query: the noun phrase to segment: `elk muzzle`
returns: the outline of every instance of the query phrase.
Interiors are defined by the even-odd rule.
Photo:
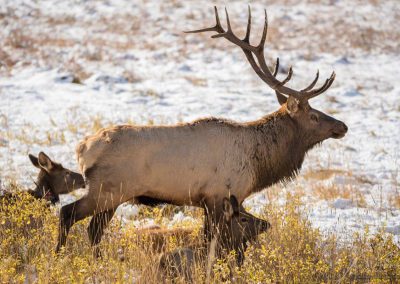
[[[337,121],[337,122],[332,130],[332,135],[331,137],[335,139],[339,139],[344,137],[348,130],[348,127],[343,122],[339,121]]]

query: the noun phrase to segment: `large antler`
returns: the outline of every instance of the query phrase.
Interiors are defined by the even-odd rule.
[[[280,81],[276,78],[279,66],[279,58],[277,58],[273,74],[266,63],[264,55],[264,47],[266,39],[268,26],[267,13],[265,9],[265,20],[264,27],[260,43],[256,46],[252,46],[250,43],[251,19],[251,11],[249,5],[248,12],[248,21],[246,34],[243,40],[239,39],[233,32],[231,27],[228,13],[226,7],[225,9],[227,22],[227,30],[225,31],[220,22],[217,8],[214,6],[216,21],[216,25],[213,27],[190,31],[185,32],[188,33],[198,33],[210,31],[214,31],[218,33],[210,37],[214,38],[222,37],[240,47],[243,51],[247,59],[258,76],[274,90],[279,94],[284,94],[288,96],[292,96],[300,100],[307,100],[316,96],[326,91],[332,84],[335,78],[335,72],[328,78],[322,86],[316,89],[313,89],[317,82],[319,77],[319,72],[317,72],[316,76],[312,83],[309,86],[302,90],[298,91],[285,86],[285,85],[291,78],[293,74],[293,70],[290,66],[287,76],[284,80]],[[255,60],[254,55],[259,63],[257,64]]]

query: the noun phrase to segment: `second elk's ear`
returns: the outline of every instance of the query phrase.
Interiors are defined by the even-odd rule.
[[[40,165],[39,164],[38,158],[31,154],[28,155],[28,156],[32,164],[36,167],[40,169],[41,169]]]
[[[239,203],[237,199],[234,195],[231,195],[230,197],[230,201],[233,211],[234,214],[239,214]]]
[[[49,157],[43,152],[40,152],[38,158],[38,162],[41,168],[48,172],[50,172],[53,168],[53,163]]]

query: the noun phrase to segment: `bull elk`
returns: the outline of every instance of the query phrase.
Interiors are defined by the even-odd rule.
[[[256,46],[250,45],[251,16],[250,8],[246,36],[242,41],[233,33],[227,12],[227,31],[222,27],[215,7],[216,24],[214,27],[194,31],[190,33],[217,32],[212,38],[223,38],[240,47],[259,78],[275,91],[281,107],[276,111],[257,120],[245,123],[240,123],[223,119],[212,118],[202,119],[189,123],[170,126],[140,126],[122,125],[104,129],[91,136],[86,137],[76,148],[79,167],[84,176],[88,190],[87,195],[75,202],[62,207],[60,214],[60,227],[57,251],[65,244],[69,230],[74,223],[87,217],[94,215],[89,225],[88,231],[92,246],[98,244],[104,229],[120,204],[129,200],[138,203],[156,204],[162,202],[178,205],[191,205],[205,208],[207,218],[206,227],[207,236],[210,240],[213,234],[210,228],[216,228],[223,218],[222,206],[224,198],[235,194],[240,205],[248,196],[283,180],[293,178],[301,168],[306,153],[316,145],[329,138],[343,138],[347,131],[347,125],[311,107],[308,100],[325,92],[332,84],[335,78],[335,72],[320,88],[314,88],[319,77],[318,73],[310,85],[302,90],[296,90],[285,86],[294,74],[291,67],[286,78],[281,81],[277,79],[279,59],[276,63],[275,70],[271,72],[264,59],[264,48],[267,32],[267,13],[260,43]]]

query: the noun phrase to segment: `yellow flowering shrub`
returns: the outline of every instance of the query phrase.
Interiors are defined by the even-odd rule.
[[[9,200],[0,198],[0,283],[159,283],[160,279],[168,279],[159,275],[157,268],[161,253],[193,243],[199,242],[202,238],[201,226],[195,227],[192,233],[182,236],[178,234],[165,234],[164,246],[161,251],[154,248],[154,239],[139,233],[133,226],[121,226],[118,218],[114,218],[102,239],[100,246],[102,257],[98,259],[94,258],[88,239],[86,229],[90,219],[79,222],[72,228],[65,248],[58,256],[53,252],[57,242],[58,226],[58,208],[51,208],[43,201],[36,200],[26,193],[20,192]],[[391,236],[384,233],[372,234],[367,230],[363,233],[351,236],[346,243],[339,242],[336,235],[325,236],[313,228],[303,213],[301,203],[298,198],[289,195],[284,206],[267,205],[262,217],[268,219],[272,225],[270,231],[259,236],[258,240],[247,249],[244,265],[240,268],[232,268],[235,258],[234,252],[227,259],[219,260],[213,265],[212,283],[230,283],[234,278],[237,283],[319,283],[346,282],[394,283],[400,280],[400,249]],[[199,265],[193,278],[196,283],[202,283],[205,279],[204,265]],[[154,210],[147,209],[146,218],[150,217],[159,218],[160,212],[159,208]],[[176,283],[184,283],[184,279],[180,277]]]

